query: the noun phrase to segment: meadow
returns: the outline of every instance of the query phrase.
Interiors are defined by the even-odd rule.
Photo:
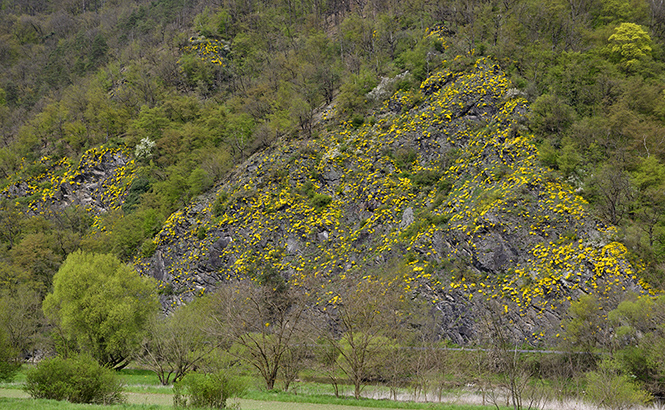
[[[241,398],[231,399],[228,404],[230,408],[245,410],[346,410],[393,409],[420,410],[477,410],[495,408],[494,406],[485,406],[458,404],[430,403],[363,398],[359,399],[344,396],[336,397],[332,395],[330,386],[321,383],[309,382],[296,382],[290,392],[266,391],[252,386]],[[76,410],[80,409],[93,410],[118,410],[122,409],[133,410],[145,409],[158,410],[173,409],[171,386],[161,386],[156,375],[151,371],[139,369],[125,369],[120,371],[127,403],[107,406],[103,405],[75,404],[63,401],[33,399],[21,389],[25,378],[23,370],[12,383],[0,383],[0,409],[23,410]],[[379,395],[383,394],[381,386],[372,386],[366,393],[370,395]],[[351,395],[352,386],[340,386],[347,389]]]

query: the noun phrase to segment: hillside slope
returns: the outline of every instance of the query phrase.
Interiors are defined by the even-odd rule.
[[[521,126],[528,108],[496,64],[484,58],[463,70],[442,69],[423,82],[419,90],[398,91],[375,117],[362,125],[347,123],[340,129],[330,126],[312,141],[287,141],[255,155],[233,172],[228,181],[182,210],[171,215],[155,238],[156,250],[152,256],[134,261],[139,270],[158,279],[166,305],[175,306],[233,280],[252,278],[254,271],[272,269],[296,286],[311,274],[329,279],[318,301],[323,306],[334,304],[333,287],[344,279],[403,260],[407,267],[401,271],[405,290],[432,302],[432,311],[438,314],[439,333],[460,344],[474,339],[477,320],[489,300],[496,300],[514,323],[514,337],[534,343],[554,336],[568,300],[584,293],[598,293],[607,298],[623,290],[645,291],[646,285],[638,281],[639,266],[631,266],[625,246],[613,240],[613,229],[602,225],[586,212],[584,200],[550,171],[538,165],[536,148]],[[443,67],[460,66],[452,61]]]

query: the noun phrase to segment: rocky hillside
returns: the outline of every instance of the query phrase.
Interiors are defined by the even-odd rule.
[[[217,187],[169,217],[150,247],[145,245],[134,263],[140,272],[158,278],[164,306],[168,309],[234,280],[256,279],[256,272],[272,270],[297,286],[313,275],[324,280],[318,303],[322,308],[336,304],[335,287],[366,272],[398,265],[405,291],[431,303],[440,334],[459,344],[474,339],[479,318],[492,300],[513,324],[513,337],[535,344],[556,337],[566,303],[584,293],[598,293],[610,302],[617,292],[647,290],[649,286],[639,281],[640,264],[630,260],[626,247],[614,240],[615,230],[598,222],[586,210],[586,202],[554,172],[539,165],[536,149],[523,124],[529,107],[495,63],[484,57],[469,66],[467,57],[448,62],[415,90],[400,90],[387,99],[376,116],[338,125],[331,121],[334,106],[321,115],[318,137],[306,140],[286,140],[254,155]],[[105,230],[102,215],[121,206],[136,175],[131,154],[120,149],[91,149],[76,163],[65,160],[54,163],[47,157],[25,167],[1,192],[2,197],[24,203],[35,216],[76,205],[94,217],[92,235]],[[386,79],[367,98],[377,98],[397,80]]]
[[[71,206],[84,208],[90,215],[96,216],[114,209],[119,209],[134,178],[135,164],[128,152],[119,148],[100,147],[87,150],[76,164],[67,158],[56,161],[48,157],[44,157],[34,164],[23,163],[19,173],[15,174],[9,184],[0,191],[0,197],[25,203],[30,213],[41,214],[57,209],[65,209]]]
[[[155,238],[155,254],[134,260],[138,270],[158,279],[166,306],[175,306],[233,280],[251,278],[254,271],[272,269],[296,285],[312,274],[329,279],[319,299],[321,306],[333,305],[336,299],[326,297],[325,288],[395,260],[403,260],[407,267],[402,276],[405,290],[431,301],[433,312],[439,312],[439,332],[459,344],[473,339],[477,318],[488,300],[496,300],[515,325],[513,335],[534,344],[555,336],[568,300],[593,291],[607,298],[625,290],[643,291],[648,287],[638,280],[640,267],[629,262],[627,248],[614,240],[614,230],[587,214],[585,201],[551,171],[538,164],[536,147],[522,125],[529,108],[496,64],[483,57],[470,66],[463,66],[460,59],[443,64],[445,68],[425,80],[419,89],[397,91],[374,117],[337,127],[327,123],[328,112],[323,115],[320,134],[311,140],[288,140],[254,155],[213,191],[170,216]]]

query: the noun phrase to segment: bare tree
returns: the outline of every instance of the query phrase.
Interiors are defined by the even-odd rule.
[[[20,285],[0,291],[0,334],[6,334],[8,344],[11,349],[20,356],[33,350],[39,347],[38,343],[46,323],[45,318],[41,309],[41,301],[39,293],[25,285]]]
[[[403,289],[398,286],[398,281],[393,278],[382,279],[369,275],[349,287],[340,291],[336,296],[337,302],[334,306],[334,314],[330,321],[324,324],[321,330],[321,336],[337,355],[336,363],[354,385],[354,397],[359,398],[364,385],[386,348],[391,343],[391,339],[402,326],[406,315],[406,300]]]
[[[317,361],[322,368],[323,372],[329,380],[333,390],[335,397],[339,397],[339,382],[338,371],[339,367],[337,361],[338,354],[336,348],[332,345],[328,339],[325,338],[318,341],[316,350],[315,351]]]
[[[260,284],[249,281],[244,281],[223,289],[213,297],[213,307],[211,333],[223,338],[230,334],[238,347],[232,350],[238,357],[257,369],[269,389],[273,389],[280,371],[293,379],[295,360],[298,360],[297,346],[301,341],[303,335],[304,313],[307,307],[306,298],[295,289],[289,286],[279,274],[274,275]]]
[[[517,341],[508,333],[510,325],[506,315],[502,315],[497,302],[493,301],[488,304],[482,319],[483,333],[489,350],[486,356],[488,366],[498,374],[501,386],[507,395],[505,405],[510,406],[515,410],[540,408],[543,404],[543,390],[532,386],[539,384],[531,370],[525,364],[525,354],[519,348]],[[492,401],[498,409],[502,392],[491,388],[488,392]]]
[[[192,370],[208,357],[217,346],[219,341],[211,338],[206,332],[201,318],[205,318],[204,311],[204,301],[195,301],[188,305],[179,308],[168,316],[157,315],[147,326],[147,336],[143,343],[143,350],[138,360],[142,364],[157,373],[160,382],[165,385],[178,381],[188,372]]]
[[[613,225],[618,225],[629,210],[633,194],[633,188],[626,172],[621,169],[617,164],[607,164],[600,169],[591,179],[589,185],[589,192],[600,215],[609,223]]]
[[[397,395],[399,388],[407,386],[409,379],[410,364],[412,359],[409,350],[397,344],[391,344],[385,347],[385,352],[389,359],[385,360],[381,363],[381,374],[389,388],[391,399],[398,400]]]

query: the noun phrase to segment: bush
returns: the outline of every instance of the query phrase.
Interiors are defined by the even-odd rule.
[[[20,362],[15,361],[11,360],[0,360],[0,382],[11,382],[14,378],[21,366]]]
[[[431,186],[437,183],[443,174],[436,171],[428,170],[422,170],[414,174],[410,178],[414,186],[422,188],[422,187]]]
[[[193,373],[188,374],[179,381],[174,384],[174,392],[173,401],[174,407],[205,407],[222,409],[226,407],[226,400],[231,397],[236,397],[244,392],[245,387],[241,380],[232,376],[220,372],[211,374]]]
[[[149,258],[153,256],[156,251],[157,247],[156,243],[151,239],[147,239],[142,243],[141,248],[141,255],[145,258]]]
[[[649,393],[641,389],[639,385],[631,375],[625,374],[619,363],[611,359],[605,359],[599,366],[597,370],[586,374],[587,384],[587,395],[591,402],[596,403],[602,408],[613,410],[619,410],[628,409],[643,405],[652,399]]]
[[[202,225],[197,229],[197,237],[199,240],[203,240],[206,238],[207,234],[208,228]]]
[[[16,359],[17,355],[15,349],[12,349],[7,338],[2,330],[0,330],[0,382],[11,382],[19,369],[20,369],[21,363]]]
[[[215,200],[212,207],[212,213],[214,217],[218,217],[222,215],[226,210],[229,197],[228,193],[222,191]]]
[[[324,194],[320,194],[316,193],[317,194],[314,194],[310,201],[312,205],[316,210],[316,211],[320,211],[322,210],[330,204],[333,198],[329,196]]]
[[[402,171],[406,171],[411,168],[418,158],[418,153],[412,148],[400,148],[391,156],[393,157],[395,166]]]
[[[34,368],[27,371],[24,390],[34,398],[39,398],[69,401],[73,403],[84,403],[107,404],[116,403],[124,401],[121,393],[122,387],[116,374],[113,370],[100,366],[90,355],[80,355],[72,358],[66,359],[59,357],[43,360]]]

